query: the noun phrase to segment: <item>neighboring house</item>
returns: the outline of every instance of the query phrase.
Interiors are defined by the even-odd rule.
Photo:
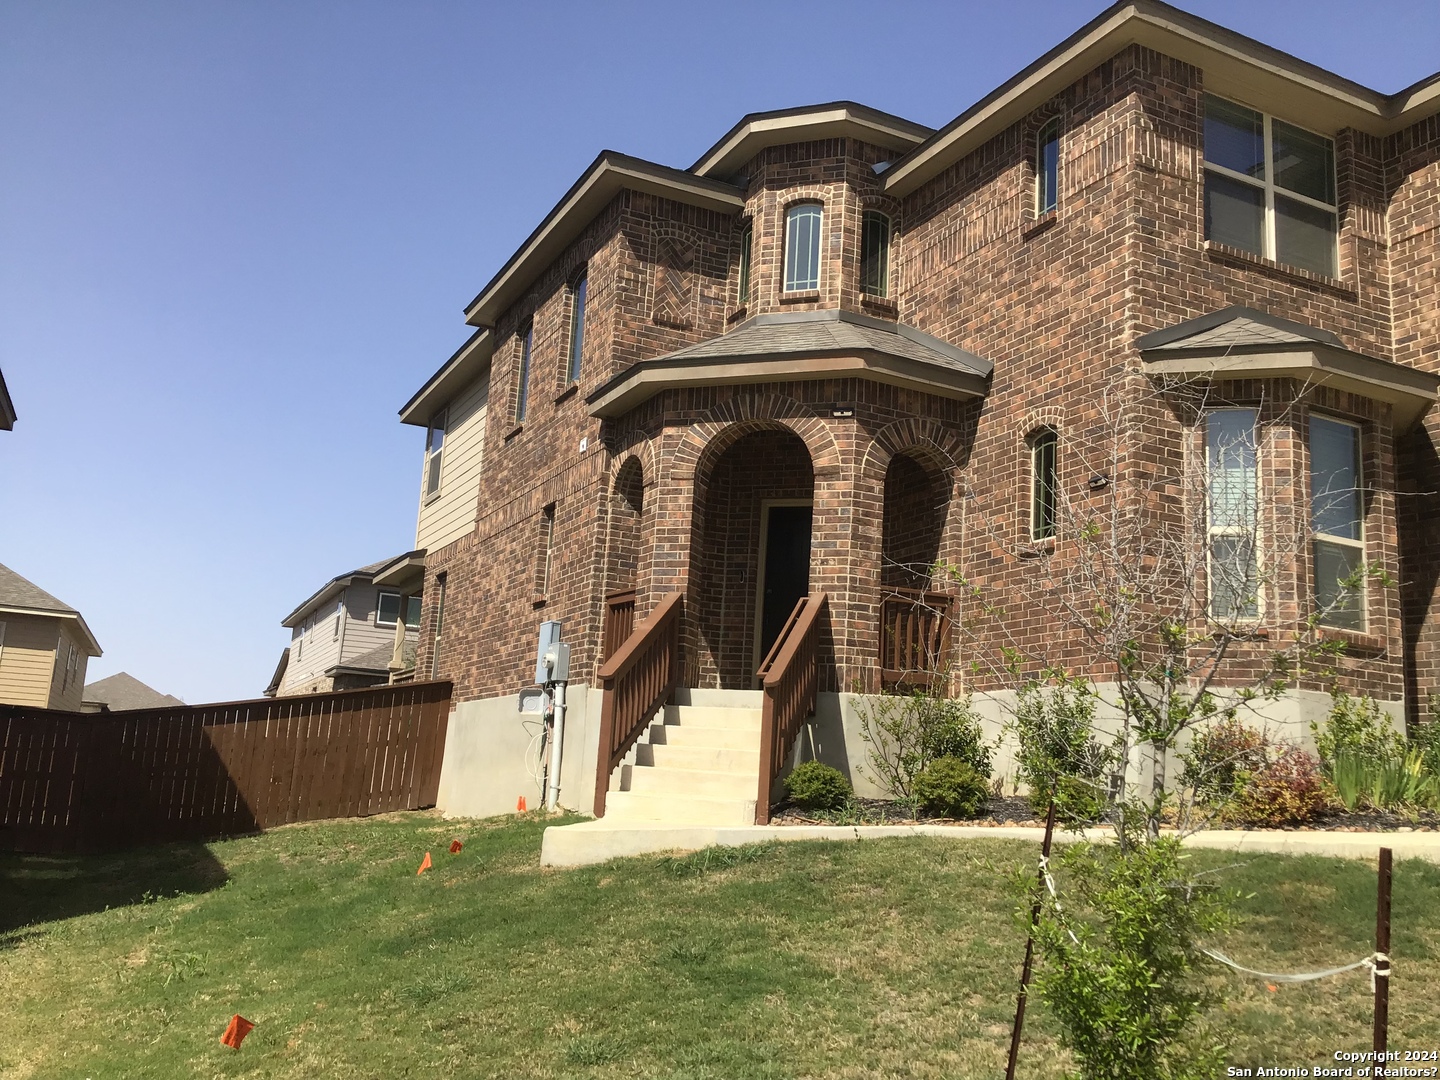
[[[79,712],[88,659],[103,653],[80,613],[8,568],[0,564],[0,702]]]
[[[81,708],[85,711],[111,711],[166,708],[185,704],[181,699],[156,691],[124,671],[84,686]]]
[[[572,646],[565,802],[582,808],[607,767],[596,767],[597,671],[610,648],[670,595],[683,594],[681,693],[742,702],[795,600],[812,589],[829,595],[829,633],[820,654],[819,752],[842,764],[863,760],[850,691],[874,694],[900,681],[886,661],[887,597],[935,589],[950,611],[964,599],[929,567],[943,559],[998,600],[987,647],[1052,645],[1055,659],[1084,666],[1088,654],[1023,603],[1056,533],[1054,491],[1079,502],[1111,479],[1072,448],[1106,437],[1102,401],[1154,399],[1165,378],[1210,386],[1226,415],[1173,413],[1137,433],[1133,461],[1205,452],[1207,435],[1234,423],[1267,429],[1261,461],[1225,460],[1316,533],[1304,556],[1268,571],[1257,631],[1336,592],[1338,570],[1373,561],[1398,587],[1375,584],[1322,628],[1349,647],[1335,681],[1414,718],[1440,686],[1440,419],[1433,410],[1440,374],[1440,76],[1388,96],[1155,0],[1119,2],[938,131],[848,101],[746,116],[686,170],[603,151],[464,311],[474,333],[401,410],[401,421],[427,430],[417,542],[427,550],[417,673],[456,684],[447,762],[479,759],[466,740],[523,749],[515,691],[532,679],[537,624],[559,619]],[[935,665],[984,694],[955,637]],[[1365,497],[1320,508],[1319,475],[1334,475]],[[493,812],[515,801],[503,784],[491,803],[465,803],[446,782],[450,809]],[[1212,528],[1213,564],[1240,574],[1235,547]],[[1325,702],[1313,680],[1291,720]]]
[[[0,430],[12,430],[16,417],[14,406],[9,394],[2,372],[0,372]]]
[[[418,625],[420,608],[419,589],[423,552],[417,551],[365,566],[332,579],[288,615],[281,625],[291,629],[292,639],[265,694],[272,696],[314,693],[382,685],[407,678],[414,665],[415,629]]]

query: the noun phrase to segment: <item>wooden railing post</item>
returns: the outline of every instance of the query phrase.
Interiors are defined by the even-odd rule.
[[[818,688],[818,652],[820,619],[828,604],[827,594],[819,591],[799,600],[757,673],[762,682],[763,698],[760,756],[755,824],[768,824],[771,789],[791,751],[804,721],[815,712]]]

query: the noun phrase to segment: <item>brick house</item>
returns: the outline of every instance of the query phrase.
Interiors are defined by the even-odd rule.
[[[1154,0],[1122,0],[938,131],[848,101],[746,116],[687,170],[604,151],[464,311],[475,333],[404,406],[402,421],[428,429],[416,547],[426,549],[417,675],[454,680],[456,700],[441,801],[462,813],[509,809],[525,744],[514,695],[532,677],[536,625],[557,618],[573,648],[563,801],[627,814],[673,816],[681,793],[715,794],[710,820],[741,820],[755,810],[756,673],[801,596],[825,593],[815,661],[820,699],[807,750],[848,768],[861,757],[850,700],[905,680],[896,645],[906,607],[925,609],[926,665],[981,695],[989,688],[953,626],[965,598],[930,567],[943,561],[1009,604],[990,636],[1083,668],[1087,654],[1044,614],[1016,602],[1040,564],[1067,541],[1055,507],[1103,497],[1111,478],[1076,448],[1097,444],[1116,395],[1161,400],[1160,385],[1203,386],[1227,414],[1150,411],[1131,464],[1214,451],[1215,432],[1240,424],[1240,443],[1215,459],[1314,535],[1282,568],[1261,575],[1212,520],[1210,604],[1253,605],[1257,628],[1325,606],[1322,631],[1348,643],[1339,682],[1415,719],[1440,686],[1440,419],[1431,409],[1440,381],[1440,76],[1387,96]],[[675,595],[682,597],[670,722],[732,733],[660,751],[611,732],[598,687],[606,654]],[[1333,581],[1371,561],[1401,584],[1341,594]],[[1297,731],[1322,695],[1314,683],[1297,688]],[[1220,597],[1226,570],[1249,587]],[[696,771],[665,778],[664,760]],[[719,806],[747,790],[750,807]]]

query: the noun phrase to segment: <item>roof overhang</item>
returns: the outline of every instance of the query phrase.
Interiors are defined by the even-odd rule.
[[[0,372],[0,430],[12,430],[16,417],[14,406],[3,377],[3,372]]]
[[[377,572],[372,580],[375,585],[384,588],[407,592],[423,584],[426,553],[424,549],[418,549],[398,557]]]
[[[617,418],[664,390],[690,387],[857,378],[956,399],[985,397],[989,381],[981,375],[944,369],[923,362],[870,350],[859,349],[799,356],[790,354],[737,357],[661,359],[640,362],[608,381],[587,398],[590,415],[606,419]]]
[[[1440,376],[1337,347],[1296,343],[1263,347],[1252,346],[1226,349],[1179,350],[1172,348],[1142,351],[1146,373],[1188,381],[1232,379],[1292,378],[1310,385],[1321,385],[1391,404],[1397,433],[1413,428],[1440,396]]]
[[[1156,0],[1121,0],[952,121],[885,174],[885,190],[896,197],[908,194],[1128,46],[1137,44],[1204,69],[1208,90],[1252,104],[1313,130],[1330,134],[1348,127],[1383,136],[1415,122],[1440,108],[1440,75],[1432,76],[1394,95],[1385,95],[1240,34]]]
[[[94,657],[102,656],[103,652],[96,639],[83,618],[77,611],[60,611],[16,605],[0,605],[0,615],[9,614],[17,614],[51,618],[73,622],[81,637],[86,649],[87,655]]]
[[[905,153],[935,133],[934,129],[854,102],[842,101],[827,104],[750,114],[744,117],[688,170],[699,176],[730,176],[760,151],[773,145],[842,137],[859,139]]]
[[[744,193],[729,184],[608,150],[602,152],[498,273],[465,309],[466,322],[476,327],[493,326],[500,314],[530,286],[536,276],[565,250],[604,207],[623,189],[645,192],[698,207],[734,214],[744,207]]]
[[[401,423],[419,426],[427,426],[436,413],[484,373],[490,362],[494,349],[494,334],[487,328],[480,328],[469,338],[399,411]]]

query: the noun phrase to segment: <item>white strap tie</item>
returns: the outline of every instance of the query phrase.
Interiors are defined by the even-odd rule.
[[[1204,954],[1242,973],[1276,983],[1297,983],[1330,977],[1362,968],[1368,969],[1370,973],[1372,993],[1376,987],[1376,978],[1388,978],[1391,973],[1391,961],[1387,954],[1377,952],[1348,965],[1314,972],[1290,973],[1263,972],[1240,965],[1224,954],[1212,949],[1202,949]]]

